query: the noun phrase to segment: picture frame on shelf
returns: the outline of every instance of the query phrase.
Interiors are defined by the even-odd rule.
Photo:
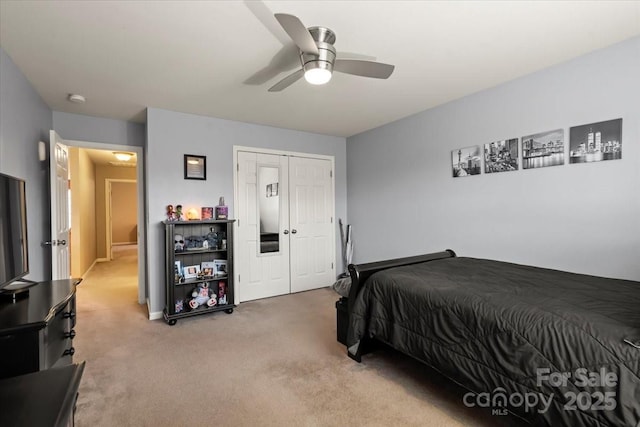
[[[223,305],[224,305],[228,304],[227,295],[227,286],[225,281],[221,279],[218,283],[218,292],[217,296],[218,300],[218,304]]]
[[[202,207],[201,210],[201,219],[204,220],[209,219],[213,219],[214,217],[214,208],[212,207]]]
[[[184,179],[201,180],[206,180],[206,156],[197,155],[189,154],[184,154]]]
[[[227,270],[227,260],[217,259],[213,261],[215,266],[215,275],[218,276],[222,276],[227,275],[228,271]]]
[[[193,265],[189,266],[185,266],[183,269],[183,275],[185,279],[193,279],[197,278],[200,273],[201,269],[200,265]]]
[[[181,282],[183,277],[181,261],[177,260],[179,261],[175,261],[174,266],[174,279],[176,283],[177,283]]]
[[[201,275],[205,277],[211,277],[215,276],[216,272],[216,266],[214,262],[202,262],[201,265]]]

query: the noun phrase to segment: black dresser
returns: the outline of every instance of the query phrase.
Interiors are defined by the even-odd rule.
[[[72,364],[72,358],[74,353],[73,340],[75,334],[74,327],[76,323],[76,286],[81,282],[80,278],[40,282],[30,287],[27,295],[17,295],[14,302],[10,296],[4,295],[0,299],[0,379]]]
[[[4,427],[73,427],[75,423],[74,418],[79,386],[86,362],[79,363],[66,366],[0,380],[0,425]]]

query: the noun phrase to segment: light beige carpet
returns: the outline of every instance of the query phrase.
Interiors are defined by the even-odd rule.
[[[113,262],[97,264],[78,288],[78,316],[75,361],[87,361],[80,389],[76,418],[77,426],[421,426],[478,426],[515,425],[515,419],[491,416],[482,410],[465,408],[461,392],[423,365],[392,351],[382,351],[366,356],[360,365],[347,357],[345,348],[336,341],[335,308],[336,294],[328,288],[241,304],[232,315],[221,312],[180,320],[174,327],[160,321],[147,321],[146,308],[137,304],[136,262],[135,251],[124,248]]]

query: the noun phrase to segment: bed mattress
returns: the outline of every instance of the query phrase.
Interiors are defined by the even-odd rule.
[[[507,409],[540,425],[603,426],[640,426],[640,349],[631,344],[640,342],[640,282],[604,278],[488,260],[457,257],[379,271],[367,280],[354,303],[350,318],[347,346],[350,353],[355,354],[365,338],[375,338],[435,368],[470,391],[463,397],[465,405],[489,407],[496,415]]]

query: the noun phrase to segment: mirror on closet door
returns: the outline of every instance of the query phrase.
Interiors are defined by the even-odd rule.
[[[259,224],[259,240],[260,244],[259,253],[270,253],[279,252],[280,248],[279,235],[280,203],[279,169],[279,167],[258,165],[258,179],[257,188]]]

